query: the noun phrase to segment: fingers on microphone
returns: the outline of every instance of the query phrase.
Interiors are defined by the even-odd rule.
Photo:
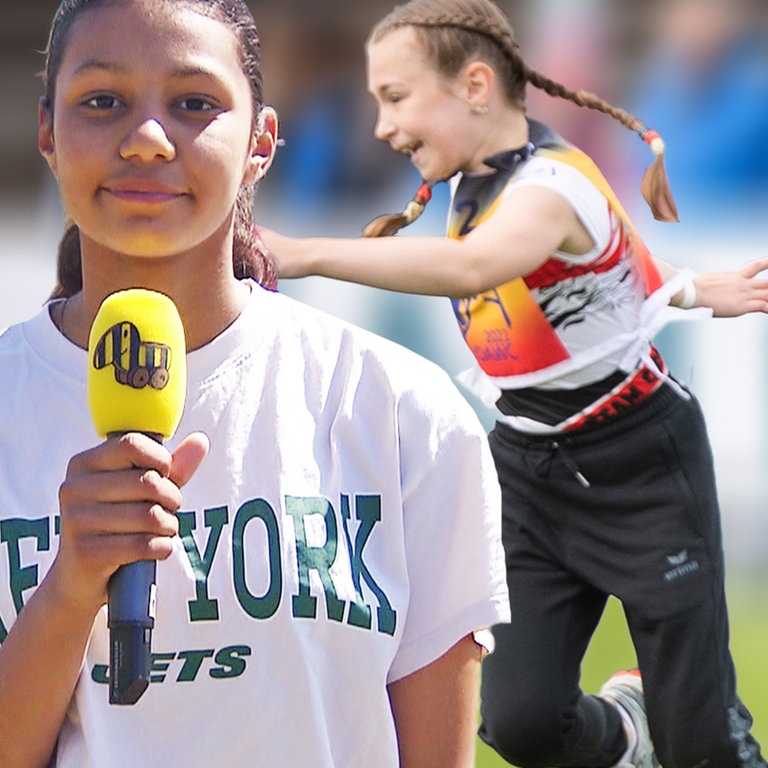
[[[78,557],[81,562],[90,563],[88,567],[104,571],[108,575],[121,565],[142,560],[163,560],[169,557],[173,550],[173,539],[165,536],[152,536],[147,534],[131,533],[119,535],[93,535],[77,541],[77,547]]]
[[[208,437],[200,432],[189,434],[179,445],[173,455],[170,477],[179,488],[185,485],[197,469],[207,454],[210,446]]]
[[[170,512],[175,512],[181,506],[181,493],[177,485],[170,479],[163,477],[154,470],[134,469],[89,474],[69,474],[60,488],[60,499],[62,511],[73,509],[78,506],[91,506],[138,502],[146,504],[157,504]]]
[[[163,476],[168,476],[172,461],[170,453],[167,448],[147,435],[132,432],[111,438],[93,448],[75,456],[70,461],[70,472],[103,472],[140,467],[148,469],[154,469]]]

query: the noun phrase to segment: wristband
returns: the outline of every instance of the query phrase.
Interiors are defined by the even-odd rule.
[[[693,277],[692,275],[686,282],[682,290],[682,297],[678,305],[681,309],[690,309],[695,305],[697,297],[697,293]]]

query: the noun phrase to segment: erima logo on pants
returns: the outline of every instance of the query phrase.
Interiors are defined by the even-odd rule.
[[[665,556],[667,561],[673,567],[664,573],[664,581],[670,582],[699,570],[701,564],[696,560],[689,560],[689,554],[687,548],[677,553]]]

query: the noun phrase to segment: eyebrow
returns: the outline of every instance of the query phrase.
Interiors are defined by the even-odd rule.
[[[75,76],[89,72],[93,70],[113,72],[120,72],[124,69],[115,64],[94,59],[90,59],[78,66],[74,73]]]
[[[120,65],[112,62],[104,61],[97,59],[89,59],[78,66],[74,73],[75,77],[93,71],[98,71],[118,74],[127,73],[127,69]],[[181,67],[173,71],[170,75],[175,79],[182,79],[202,76],[217,80],[221,80],[220,76],[214,72],[203,67],[195,66],[189,66],[187,67]]]
[[[374,96],[386,97],[390,93],[393,91],[398,91],[403,89],[404,85],[392,82],[386,82],[380,85],[377,85],[373,88],[368,89],[369,93]]]

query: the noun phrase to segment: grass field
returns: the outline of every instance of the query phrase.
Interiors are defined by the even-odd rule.
[[[763,575],[748,581],[729,582],[731,633],[731,649],[737,669],[740,696],[752,713],[755,720],[754,735],[764,748],[763,753],[768,755],[768,577]],[[614,670],[633,665],[635,657],[619,604],[612,599],[595,635],[583,665],[583,689],[593,693]],[[478,740],[476,768],[510,768],[508,764]]]

